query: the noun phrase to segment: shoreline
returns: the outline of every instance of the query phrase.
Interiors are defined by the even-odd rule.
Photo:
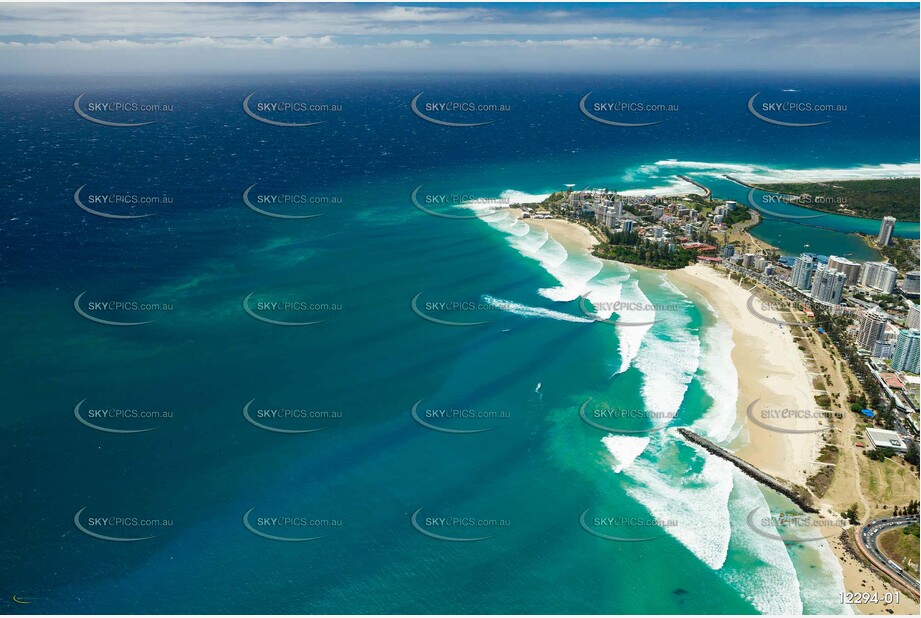
[[[624,263],[626,267],[649,272],[659,272],[683,291],[690,291],[706,300],[729,325],[733,334],[732,362],[738,372],[739,390],[736,419],[748,433],[748,445],[728,450],[741,459],[781,480],[805,486],[805,481],[820,465],[817,461],[823,441],[819,432],[795,435],[767,431],[748,421],[747,410],[749,401],[783,389],[784,384],[794,384],[792,398],[805,409],[817,409],[807,361],[789,331],[778,332],[779,327],[756,318],[747,311],[748,292],[710,267],[698,264],[671,271]],[[849,531],[830,527],[836,534],[827,538],[829,549],[841,571],[844,591],[884,595],[897,590],[883,580],[866,564],[856,557],[842,538]],[[587,227],[562,219],[527,219],[522,222],[545,230],[570,253],[584,252],[590,255],[598,240]],[[891,605],[850,605],[856,615],[875,615],[891,613],[910,615],[917,614],[918,604],[903,593],[899,602]],[[773,374],[775,367],[765,360],[764,350],[777,349],[777,340],[783,341],[783,350],[797,361],[786,367],[781,366],[777,375]],[[800,419],[787,424],[796,429],[818,429],[816,419]],[[818,500],[814,505],[827,515],[837,516],[824,500]],[[521,209],[510,209],[510,214],[520,219]],[[740,432],[730,446],[737,444],[744,432]],[[783,426],[785,421],[771,419],[771,423]],[[780,319],[779,313],[764,311]]]
[[[666,276],[681,289],[703,297],[732,331],[733,348],[731,354],[738,375],[739,395],[736,405],[737,419],[744,429],[729,447],[731,452],[759,469],[782,480],[804,486],[807,478],[815,472],[822,441],[821,432],[828,424],[816,418],[767,418],[761,422],[784,430],[807,432],[797,434],[771,430],[751,422],[747,417],[749,405],[754,410],[816,410],[814,392],[805,359],[788,329],[757,318],[746,308],[751,295],[746,289],[706,266],[697,264],[671,273]],[[782,319],[775,311],[766,311],[766,315]],[[766,349],[776,353],[765,354]]]
[[[749,443],[732,451],[736,455],[772,476],[804,486],[807,478],[815,472],[822,441],[820,432],[793,434],[770,431],[747,421],[746,415],[749,404],[756,400],[768,407],[812,410],[816,408],[813,389],[804,357],[789,331],[755,317],[745,308],[750,294],[709,267],[697,264],[676,270],[657,269],[633,264],[623,264],[628,267],[661,273],[681,290],[702,296],[729,325],[733,333],[732,359],[738,373],[739,399],[736,406],[738,423],[744,425]],[[520,219],[521,209],[509,209],[510,214],[529,225],[546,231],[569,252],[589,252],[600,242],[587,227],[562,219]],[[817,419],[772,419],[768,422],[782,428],[803,431],[819,430],[823,427]],[[783,342],[779,361],[771,363],[765,356],[764,349],[777,349],[777,341]],[[795,359],[791,366],[785,360],[789,358]]]

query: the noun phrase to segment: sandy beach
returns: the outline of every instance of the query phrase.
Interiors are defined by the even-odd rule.
[[[558,242],[568,250],[573,249],[591,253],[592,248],[600,242],[585,226],[561,219],[541,219],[529,218],[521,220],[532,228],[542,229],[546,231]],[[508,208],[509,213],[512,217],[521,219],[523,211],[516,208]]]
[[[829,424],[823,419],[805,417],[817,410],[811,378],[803,356],[788,327],[774,324],[756,317],[747,307],[751,292],[712,267],[696,264],[682,270],[669,272],[668,277],[680,288],[701,294],[733,330],[732,360],[737,369],[739,380],[738,416],[745,429],[731,449],[739,456],[771,475],[802,485],[815,469],[817,456],[822,444],[821,429]],[[758,301],[756,308],[760,314],[782,320],[778,312],[765,308]],[[780,429],[775,431],[752,422],[747,415],[749,406],[757,401],[752,408],[753,415],[760,423]],[[780,430],[804,431],[808,433],[786,433]]]
[[[776,325],[758,318],[746,308],[751,293],[711,267],[696,264],[681,270],[667,272],[667,277],[685,292],[702,296],[728,324],[733,332],[732,358],[739,376],[738,418],[745,428],[731,450],[760,469],[781,479],[803,485],[816,468],[816,459],[822,444],[821,431],[828,421],[783,413],[786,410],[817,411],[811,378],[803,356],[788,327]],[[599,241],[585,226],[560,219],[529,219],[522,220],[532,227],[543,229],[569,250],[591,251]],[[764,425],[806,432],[797,434],[771,430],[751,422],[747,417],[748,406],[757,400],[752,412]],[[758,313],[783,320],[778,312],[760,309]],[[520,218],[523,211],[510,208],[510,215]]]

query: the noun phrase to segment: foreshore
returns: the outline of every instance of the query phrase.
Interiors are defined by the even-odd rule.
[[[746,308],[752,293],[712,267],[696,264],[680,270],[660,271],[681,290],[703,298],[731,328],[733,341],[732,360],[738,374],[739,396],[736,407],[738,420],[745,428],[736,443],[729,446],[734,455],[776,478],[802,486],[818,465],[817,458],[822,445],[822,429],[828,422],[812,418],[762,418],[760,411],[768,409],[786,409],[817,410],[809,367],[789,328],[758,319]],[[897,591],[850,551],[839,537],[843,530],[829,527],[829,545],[840,566],[846,591],[883,595]],[[582,251],[588,253],[600,242],[589,229],[579,224],[561,219],[526,219],[527,225],[545,230],[571,253]],[[898,603],[850,606],[858,614],[917,614],[918,604],[903,593]],[[785,429],[805,430],[809,433],[791,434],[765,429],[749,421],[747,414],[748,406],[756,399],[760,400],[753,408],[756,420]],[[763,316],[784,320],[777,312],[765,309],[759,303],[756,307]],[[822,501],[816,504],[826,515],[834,515]],[[510,215],[521,218],[521,210],[510,208]],[[629,265],[637,270],[654,271],[643,266]]]
[[[533,228],[545,230],[555,240],[564,246],[567,250],[571,249],[591,253],[593,248],[601,242],[587,227],[564,219],[542,219],[530,218],[523,221]],[[508,208],[509,213],[512,217],[520,219],[522,215],[522,210],[515,208]]]
[[[757,400],[755,410],[817,410],[813,389],[803,355],[788,329],[757,318],[746,308],[751,293],[709,267],[696,264],[680,270],[667,271],[666,277],[684,291],[699,294],[710,304],[733,331],[733,345],[732,358],[739,377],[739,399],[736,403],[738,420],[746,428],[739,437],[748,443],[729,450],[756,467],[777,478],[801,485],[814,473],[821,444],[821,431],[824,421],[802,415],[785,418],[766,418],[763,424],[810,433],[793,434],[770,430],[747,421],[746,415],[749,405]],[[590,252],[599,241],[585,226],[561,219],[531,219],[523,220],[530,226],[545,230],[569,251]],[[521,210],[510,209],[511,216],[521,217]],[[782,319],[779,314],[767,310],[766,315]]]
[[[744,429],[737,440],[730,448],[736,455],[772,476],[800,485],[815,471],[823,427],[827,427],[827,422],[809,414],[817,410],[811,379],[803,355],[788,328],[757,317],[748,309],[751,292],[712,267],[696,264],[681,270],[669,272],[667,277],[681,289],[701,295],[732,330],[733,348],[732,359],[738,374],[739,398],[736,404],[737,416]],[[759,309],[759,313],[769,318],[783,319],[778,312]],[[747,416],[750,405],[760,425],[750,421]],[[785,415],[784,410],[804,411]],[[778,430],[768,429],[762,425],[772,426]],[[787,434],[784,430],[802,432]]]

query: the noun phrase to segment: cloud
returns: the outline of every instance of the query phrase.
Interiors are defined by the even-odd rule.
[[[667,69],[736,70],[892,72],[917,73],[919,66],[918,5],[820,5],[572,4],[562,8],[531,4],[443,5],[439,6],[359,4],[271,3],[54,4],[0,3],[0,72],[51,71],[72,59],[66,53],[100,50],[122,50],[126,54],[101,57],[80,71],[111,71],[134,67],[191,71],[209,69],[220,58],[230,70],[278,70],[320,68],[324,70],[375,69],[405,70],[478,69],[491,66],[511,70],[606,70],[612,53],[617,55],[618,67],[626,70]],[[270,66],[261,51],[290,50],[290,59],[273,58]],[[320,64],[299,51],[341,50],[343,54],[323,54]],[[251,50],[261,61],[241,57]]]
[[[146,41],[133,41],[125,39],[101,39],[86,41],[71,39],[48,42],[0,42],[0,48],[91,51],[96,50],[129,49],[207,48],[226,49],[276,50],[291,49],[333,49],[341,47],[331,36],[315,37],[293,37],[281,36],[269,39],[254,37],[249,39],[235,38],[189,37],[172,40]]]

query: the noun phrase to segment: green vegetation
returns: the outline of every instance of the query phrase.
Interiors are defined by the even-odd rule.
[[[847,316],[834,316],[830,314],[819,304],[813,306],[816,322],[822,324],[826,335],[830,341],[846,361],[862,385],[866,395],[857,397],[852,394],[847,398],[852,410],[867,408],[874,410],[877,414],[876,421],[885,428],[892,429],[893,425],[891,409],[889,400],[868,368],[859,355],[854,340],[847,335],[847,330],[850,320]]]
[[[918,446],[916,442],[913,441],[908,444],[908,449],[904,456],[905,461],[910,464],[917,467],[919,464],[919,450]]]
[[[893,510],[893,516],[917,515],[919,512],[919,501],[914,500],[904,507],[895,506]],[[919,525],[913,524],[915,529],[914,534],[918,535],[917,529]]]
[[[866,456],[870,459],[876,461],[882,461],[895,455],[894,449],[887,447],[881,447],[865,451]]]
[[[741,205],[738,205],[735,209],[726,213],[723,218],[723,222],[728,226],[731,226],[737,223],[743,222],[751,220],[752,216],[749,208]]]
[[[790,203],[816,210],[866,218],[879,219],[885,216],[893,216],[902,221],[919,221],[919,178],[896,178],[891,179],[858,180],[817,183],[781,183],[761,184],[758,188],[769,192],[791,196]]]
[[[921,538],[919,538],[919,527],[916,523],[902,528],[884,531],[879,537],[878,543],[883,553],[916,577],[918,574],[918,565],[919,547],[921,547]]]
[[[834,445],[827,444],[822,449],[818,459],[821,463],[830,464],[819,467],[816,473],[806,481],[806,485],[816,496],[820,498],[824,496],[833,481],[835,469],[840,453],[838,448]]]
[[[913,241],[905,238],[893,238],[890,245],[883,247],[879,247],[875,245],[875,237],[870,237],[871,244],[894,266],[903,274],[908,271],[918,270],[919,266],[918,260],[912,250]]]
[[[607,241],[597,246],[592,253],[598,257],[628,263],[663,269],[681,269],[696,260],[697,252],[692,250],[688,250],[676,245],[673,252],[669,252],[668,245],[646,241],[636,232],[628,232],[605,230]]]
[[[847,510],[840,515],[844,518],[848,520],[853,526],[859,523],[858,514],[857,510],[859,506],[855,503]]]

